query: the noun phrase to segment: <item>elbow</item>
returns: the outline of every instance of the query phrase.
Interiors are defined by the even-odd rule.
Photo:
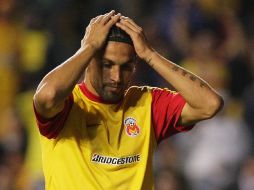
[[[205,114],[205,118],[203,119],[209,119],[213,117],[222,109],[224,105],[224,101],[222,97],[220,95],[216,95],[216,96],[208,100],[207,105],[206,103],[206,107],[205,111],[206,109],[204,116]]]
[[[37,89],[37,90],[35,94],[34,95],[33,100],[36,106],[39,106],[41,109],[46,110],[51,110],[54,106],[55,104],[56,94],[54,90],[46,89],[42,87],[43,88]]]

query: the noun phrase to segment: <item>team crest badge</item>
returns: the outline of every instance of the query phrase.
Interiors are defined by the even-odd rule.
[[[134,118],[130,117],[129,117],[125,119],[124,122],[125,130],[127,135],[131,137],[135,137],[140,134],[140,128],[137,124],[136,120]]]

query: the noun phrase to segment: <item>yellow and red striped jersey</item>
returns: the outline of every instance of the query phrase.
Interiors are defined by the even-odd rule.
[[[42,154],[43,166],[46,184],[46,190],[82,190],[86,189],[91,190],[137,190],[145,190],[154,189],[154,185],[152,165],[153,153],[158,143],[165,138],[182,131],[190,130],[192,127],[179,126],[177,123],[184,105],[185,101],[180,94],[166,89],[153,88],[149,87],[130,87],[126,92],[123,99],[118,104],[112,104],[105,102],[100,98],[89,92],[84,83],[75,86],[71,96],[66,100],[64,109],[52,119],[44,119],[34,110],[41,135]]]

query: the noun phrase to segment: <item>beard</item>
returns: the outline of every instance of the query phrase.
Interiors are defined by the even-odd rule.
[[[123,97],[123,94],[125,93],[120,92],[118,93],[105,90],[104,90],[100,96],[103,97],[101,98],[107,102],[117,103],[120,102]]]
[[[124,95],[125,88],[122,84],[112,83],[101,83],[98,81],[93,81],[92,85],[95,90],[104,101],[111,103],[117,103],[121,101]]]

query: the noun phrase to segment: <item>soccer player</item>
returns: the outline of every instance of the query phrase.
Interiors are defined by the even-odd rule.
[[[117,190],[145,190],[154,189],[152,166],[152,159],[155,148],[163,139],[180,132],[190,130],[196,122],[213,117],[222,107],[223,101],[221,97],[204,81],[190,72],[166,59],[150,46],[146,39],[141,27],[132,20],[112,11],[92,19],[87,27],[80,49],[70,58],[47,74],[40,83],[34,96],[34,108],[41,137],[43,166],[47,190]],[[176,92],[165,89],[147,87],[127,86],[132,76],[137,56],[148,64],[178,91]],[[84,71],[86,72],[84,82],[77,84]]]

